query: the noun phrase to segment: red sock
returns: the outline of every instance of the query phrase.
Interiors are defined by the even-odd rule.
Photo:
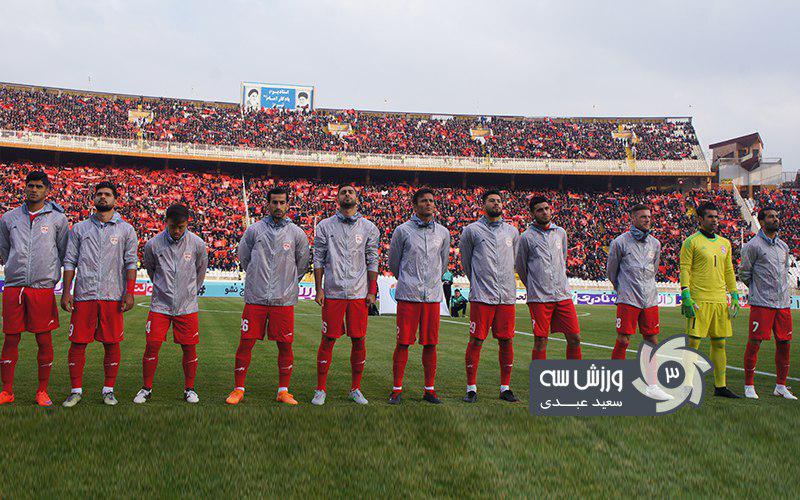
[[[790,342],[777,342],[776,347],[775,360],[777,377],[775,382],[779,385],[785,385],[788,375],[790,363]]]
[[[277,342],[278,352],[279,383],[279,387],[284,387],[288,389],[291,377],[293,365],[293,357],[292,344],[284,342]]]
[[[393,390],[402,390],[405,368],[408,362],[409,350],[409,346],[407,345],[397,344],[393,356]]]
[[[747,342],[744,357],[745,385],[754,385],[754,377],[760,345],[751,342]],[[777,365],[777,349],[776,351],[776,367]]]
[[[336,339],[322,336],[317,355],[317,390],[326,391],[326,386],[328,373],[332,360],[333,349]]]
[[[159,351],[162,343],[157,341],[148,341],[146,344],[146,348],[144,353],[142,362],[143,372],[143,388],[152,389],[155,374],[158,362]]]
[[[500,385],[506,386],[510,385],[510,380],[513,366],[514,358],[513,342],[510,338],[509,340],[503,340],[499,341],[499,352],[500,374]]]
[[[241,339],[235,355],[234,388],[244,388],[245,381],[252,355],[252,350],[256,342],[256,339]]]
[[[618,359],[622,360],[626,359],[626,351],[630,344],[630,339],[626,339],[624,343],[618,337],[615,343],[612,353],[611,359]]]
[[[114,387],[118,372],[121,359],[121,352],[119,343],[105,343],[104,346],[105,353],[104,358],[104,376],[105,374],[104,386],[109,387]]]
[[[536,350],[535,348],[532,352],[532,360],[545,360],[547,359],[546,352],[546,348],[545,348],[541,350]]]
[[[479,365],[482,342],[478,343],[474,340],[468,341],[465,357],[466,373],[467,381],[467,385],[476,385],[478,367]]]
[[[362,378],[365,367],[366,355],[366,347],[365,338],[353,338],[352,341],[350,362],[351,360],[351,371],[352,377],[351,390],[360,389],[360,387]]]
[[[579,344],[574,346],[568,344],[566,350],[566,359],[574,359],[578,360],[582,359],[581,347]]]
[[[434,390],[435,379],[437,366],[437,354],[436,345],[423,345],[422,360],[425,383],[425,391]]]
[[[50,332],[36,334],[36,339],[38,346],[38,353],[37,357],[38,369],[38,381],[39,383],[37,391],[47,391],[51,370],[54,358],[54,352],[52,342],[52,336]]]
[[[3,391],[13,394],[14,371],[18,358],[18,347],[21,336],[18,334],[5,334],[4,341],[0,358],[0,374],[2,377]]]
[[[198,359],[196,345],[182,345],[183,354],[182,363],[185,381],[184,385],[185,389],[194,389],[195,383],[196,373],[198,365]]]
[[[68,366],[72,389],[78,389],[82,388],[82,380],[85,362],[86,362],[86,350],[87,344],[76,343],[72,343],[68,352]]]

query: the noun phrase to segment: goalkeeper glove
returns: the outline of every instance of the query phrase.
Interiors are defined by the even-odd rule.
[[[731,298],[731,303],[729,307],[729,316],[731,319],[736,318],[740,310],[739,297],[738,291],[730,292]]]
[[[693,299],[691,298],[689,288],[684,289],[681,295],[682,299],[681,310],[682,315],[687,318],[695,318],[695,310],[699,308]]]

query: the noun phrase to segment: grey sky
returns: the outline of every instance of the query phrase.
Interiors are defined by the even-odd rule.
[[[800,1],[545,1],[376,1],[336,0],[278,2],[247,0],[226,1],[3,1],[0,23],[0,80],[77,88],[93,89],[152,95],[235,101],[241,80],[315,85],[319,107],[540,116],[693,116],[702,145],[759,130],[765,142],[767,156],[783,156],[785,170],[798,170],[800,146],[795,138],[800,126],[800,39],[797,34]]]

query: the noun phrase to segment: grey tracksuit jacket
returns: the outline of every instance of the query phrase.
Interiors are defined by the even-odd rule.
[[[144,246],[141,266],[146,269],[153,284],[153,288],[150,311],[172,316],[179,316],[198,312],[199,308],[197,299],[198,291],[202,286],[205,277],[208,261],[206,245],[202,239],[190,231],[186,231],[179,241],[173,240],[168,231],[163,231],[148,241]]]

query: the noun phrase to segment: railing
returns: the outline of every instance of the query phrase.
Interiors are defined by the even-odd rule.
[[[0,145],[9,146],[36,147],[105,153],[183,158],[189,157],[215,161],[245,162],[280,165],[301,165],[335,167],[411,169],[469,172],[500,172],[563,173],[608,174],[641,173],[657,175],[698,175],[709,174],[710,170],[705,161],[699,159],[683,160],[638,160],[632,167],[624,160],[580,160],[436,156],[406,155],[386,155],[382,154],[271,149],[261,149],[233,146],[181,143],[135,139],[110,138],[0,129]]]

